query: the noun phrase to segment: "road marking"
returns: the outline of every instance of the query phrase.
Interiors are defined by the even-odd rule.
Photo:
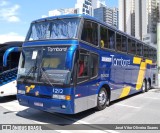
[[[42,122],[34,120],[31,120],[37,124],[49,124],[51,123]]]
[[[121,133],[113,130],[112,130],[104,130],[107,131],[109,133]]]
[[[73,124],[88,124],[88,126],[95,128],[95,130],[94,131],[108,132],[107,133],[119,133],[120,132],[114,131],[114,130],[106,130],[106,129],[102,129],[102,128],[100,129],[100,127],[99,126],[95,126],[95,125],[93,127],[91,123],[85,122],[85,121],[79,120],[77,121],[77,119],[71,118],[63,115],[63,116],[59,114],[56,114],[56,116],[59,116],[60,117],[68,120],[71,120],[75,122]],[[96,128],[101,130],[96,130]],[[93,130],[92,130],[93,131]],[[97,132],[96,133],[97,133]]]
[[[142,97],[145,98],[157,100],[160,100],[160,98],[156,98],[150,97]]]
[[[128,105],[117,103],[119,104],[114,104],[120,106],[125,106],[126,107],[138,109],[142,107],[139,107]]]
[[[73,124],[89,124],[87,125],[91,127],[91,128],[95,128],[94,132],[95,130],[95,133],[99,132],[97,133],[102,133],[106,132],[111,133],[120,133],[112,130],[108,130],[102,129],[98,126],[93,125],[93,127],[92,124],[81,120],[79,120],[65,116],[66,115],[56,114],[57,117],[60,117],[67,120],[73,121]],[[20,111],[28,109],[28,107],[26,107],[19,105],[20,104],[16,101],[18,100],[14,100],[14,101],[4,103],[0,103],[0,106],[8,110],[13,112],[14,113],[18,113]],[[63,133],[70,133],[77,132],[77,130],[71,130],[67,131],[61,130],[55,130],[55,131]],[[51,124],[51,123],[36,121],[37,120],[33,120],[31,121],[37,124]],[[88,132],[88,130],[81,130],[81,131],[85,132],[84,131]]]
[[[15,113],[16,113],[23,110],[27,109],[29,107],[25,107],[18,104],[20,103],[16,102],[18,101],[16,100],[13,101],[4,103],[0,103],[0,106],[6,109]]]

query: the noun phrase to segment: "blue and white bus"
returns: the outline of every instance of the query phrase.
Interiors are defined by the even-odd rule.
[[[22,46],[23,41],[22,43],[22,41],[13,41],[11,42],[6,42],[2,44],[0,44],[0,97],[8,96],[12,95],[16,95],[17,93],[17,84],[16,80],[17,76],[18,66],[20,54],[20,50],[18,51],[14,51],[15,47],[18,47],[19,50]],[[11,52],[12,50],[12,53],[6,57],[9,57],[7,58],[5,63],[8,65],[4,66],[3,63],[3,56],[5,56],[5,53]],[[9,47],[10,49],[8,52]]]
[[[75,114],[88,109],[96,107],[98,110],[102,110],[108,106],[111,101],[125,97],[141,91],[144,92],[148,91],[156,82],[156,49],[120,31],[115,29],[108,25],[92,17],[84,15],[61,15],[63,16],[58,16],[39,19],[32,22],[25,40],[23,44],[18,70],[17,86],[18,90],[17,98],[20,104],[26,106],[49,112],[57,112],[67,114]]]

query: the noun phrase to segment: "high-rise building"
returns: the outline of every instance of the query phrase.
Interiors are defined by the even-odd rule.
[[[49,11],[49,16],[55,16],[59,15],[72,14],[76,14],[77,12],[78,11],[74,8],[68,8],[66,9],[57,9]]]
[[[90,0],[92,1],[92,5],[93,9],[99,8],[102,7],[106,7],[106,5],[105,0]]]
[[[144,41],[147,43],[152,44],[150,43],[156,44],[156,35],[157,17],[158,19],[157,13],[157,6],[158,0],[119,0],[119,29],[131,35],[135,36],[135,37]]]
[[[114,26],[112,27],[118,28],[118,8],[111,8],[105,7],[102,7],[94,9],[94,17],[100,20],[105,22],[109,25]]]
[[[90,0],[77,0],[77,4],[76,2],[75,7],[77,9],[77,13],[80,14],[84,14],[93,16],[92,15],[92,1]]]
[[[113,25],[113,9],[109,8],[106,8],[105,22],[110,25]]]
[[[106,6],[105,4],[105,0],[77,0],[77,4],[76,2],[75,7],[77,9],[77,13],[80,14],[84,14],[88,15],[93,16],[94,12],[93,12],[95,8],[97,8],[101,7]]]
[[[118,22],[119,18],[118,15],[119,17],[119,9],[117,8],[113,8],[113,26],[117,28],[118,28],[118,26],[119,20]]]
[[[106,21],[106,7],[102,7],[94,9],[94,17],[104,22]]]

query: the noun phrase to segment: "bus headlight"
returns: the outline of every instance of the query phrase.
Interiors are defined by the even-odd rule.
[[[20,94],[25,94],[25,91],[23,90],[18,90],[17,93]]]
[[[67,100],[71,100],[71,96],[69,95],[60,95],[54,94],[53,93],[52,98],[56,99]]]

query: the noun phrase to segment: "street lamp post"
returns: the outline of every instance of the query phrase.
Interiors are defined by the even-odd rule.
[[[160,22],[158,23],[157,24],[157,58],[158,72],[158,87],[160,87]]]

